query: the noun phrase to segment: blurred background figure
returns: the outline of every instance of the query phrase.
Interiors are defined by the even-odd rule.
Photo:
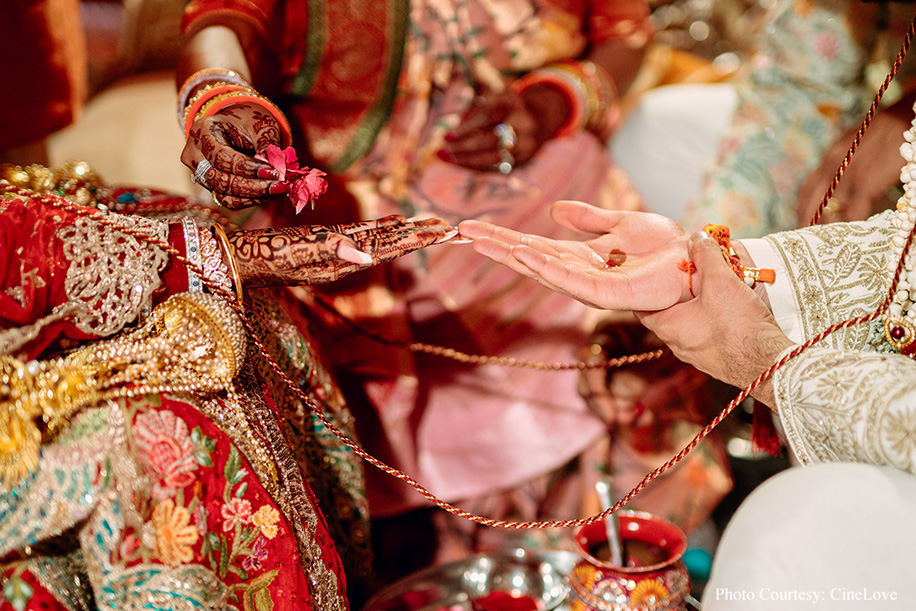
[[[11,0],[4,3],[4,14],[0,24],[0,74],[5,84],[5,94],[0,97],[0,162],[17,163],[48,163],[47,137],[74,122],[79,115],[86,100],[88,91],[86,42],[81,21],[79,0]]]
[[[689,83],[657,88],[641,97],[612,142],[612,150],[652,210],[682,222],[687,229],[698,229],[708,223],[728,224],[734,237],[751,237],[807,224],[825,193],[874,95],[889,69],[912,18],[912,8],[907,4],[784,0],[774,4],[747,33],[753,42],[737,49],[740,69],[725,82],[710,84]],[[893,163],[883,163],[901,142],[914,96],[911,89],[913,64],[907,61],[888,93],[828,212],[836,213],[827,220],[850,220],[890,206],[897,197],[887,193],[900,181]]]

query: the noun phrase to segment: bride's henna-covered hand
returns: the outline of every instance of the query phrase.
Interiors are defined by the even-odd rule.
[[[203,173],[201,183],[216,196],[220,204],[231,210],[236,210],[262,204],[274,197],[281,196],[289,190],[289,184],[279,181],[278,172],[267,162],[254,157],[258,154],[265,155],[268,146],[272,144],[279,146],[281,142],[280,127],[275,118],[261,106],[249,103],[243,103],[226,108],[214,116],[201,118],[194,123],[181,156],[181,162],[193,171],[206,159],[212,166]]]
[[[555,240],[520,233],[478,221],[464,221],[459,226],[460,235],[474,240],[474,250],[523,274],[533,278],[551,289],[571,296],[589,306],[611,310],[661,310],[691,298],[687,274],[679,265],[688,259],[687,236],[676,223],[663,216],[647,213],[603,210],[581,202],[561,201],[552,205],[551,216],[559,223],[569,228],[598,236],[587,240]]]
[[[451,237],[457,232],[450,224],[438,219],[410,221],[400,216],[388,216],[374,221],[332,226],[299,226],[280,229],[240,230],[229,235],[229,241],[243,284],[248,287],[311,285],[331,282],[360,269],[384,262]]]

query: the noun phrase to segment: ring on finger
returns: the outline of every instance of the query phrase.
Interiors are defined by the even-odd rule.
[[[515,147],[517,140],[517,134],[513,127],[506,123],[499,123],[494,128],[494,133],[497,137],[498,152],[500,161],[496,166],[496,170],[507,176],[514,168],[515,162],[515,158],[511,151]]]
[[[206,178],[206,174],[213,165],[206,159],[203,159],[197,166],[194,172],[193,179],[195,183],[199,184],[205,188],[209,188]]]

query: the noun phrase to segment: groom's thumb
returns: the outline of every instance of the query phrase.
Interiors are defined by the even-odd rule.
[[[692,262],[700,269],[707,271],[717,270],[719,266],[727,266],[723,256],[720,246],[717,241],[704,231],[697,231],[690,236],[688,243],[688,251]]]

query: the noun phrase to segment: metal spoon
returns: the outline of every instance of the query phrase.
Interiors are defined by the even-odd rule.
[[[622,548],[622,542],[620,537],[618,520],[615,514],[611,514],[604,519],[610,553],[610,561],[614,566],[623,567],[624,563]],[[613,506],[612,495],[612,486],[608,481],[600,480],[596,484],[596,488],[601,506],[603,512]]]

